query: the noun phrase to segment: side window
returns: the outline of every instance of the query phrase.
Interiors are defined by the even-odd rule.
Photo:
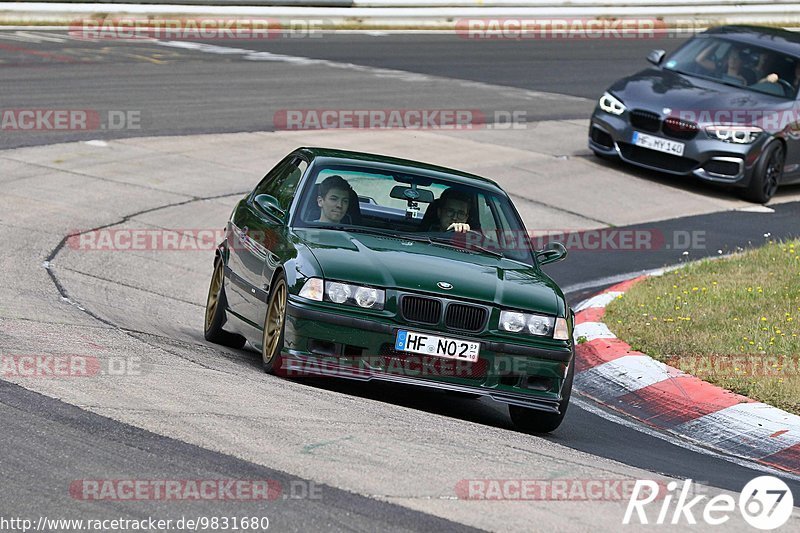
[[[491,209],[489,205],[489,198],[479,193],[478,198],[478,211],[480,223],[482,230],[495,236],[499,225],[498,224],[494,217]]]
[[[305,161],[300,159],[296,159],[280,165],[265,178],[258,186],[254,192],[253,197],[262,194],[267,194],[276,198],[283,209],[288,210],[294,196],[301,177],[309,164]]]

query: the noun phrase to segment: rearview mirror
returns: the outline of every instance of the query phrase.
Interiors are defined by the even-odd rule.
[[[418,187],[407,187],[398,185],[393,187],[390,193],[390,197],[395,199],[408,200],[425,203],[432,203],[434,199],[433,194],[430,190],[417,188]]]
[[[565,247],[562,243],[553,241],[547,244],[543,249],[536,252],[536,257],[540,265],[548,264],[560,261],[567,257],[567,251]]]
[[[666,53],[665,50],[655,49],[650,51],[646,57],[647,61],[657,66],[661,63]]]
[[[285,211],[281,208],[278,200],[273,196],[266,194],[259,194],[253,200],[256,205],[266,214],[282,222],[285,220]]]

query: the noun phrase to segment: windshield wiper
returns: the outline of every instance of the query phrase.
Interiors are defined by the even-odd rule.
[[[420,236],[412,235],[405,233],[398,233],[379,229],[360,226],[332,225],[322,225],[320,226],[312,226],[315,228],[328,229],[356,233],[376,235],[401,240],[406,240],[418,242],[429,243],[431,242],[429,238]]]
[[[460,246],[456,244],[450,239],[442,237],[435,237],[427,237],[432,243],[448,245],[454,248],[463,249],[469,251],[475,250],[480,252],[500,258],[506,257],[500,252],[489,249],[473,243],[466,244],[465,246]]]

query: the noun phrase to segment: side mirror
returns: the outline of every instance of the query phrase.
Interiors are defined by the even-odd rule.
[[[657,66],[661,63],[666,53],[665,50],[655,49],[650,51],[646,57],[647,61]]]
[[[560,261],[567,257],[567,250],[563,244],[559,242],[549,242],[543,249],[536,252],[536,258],[540,265],[548,264]]]
[[[282,222],[285,221],[286,212],[281,208],[278,200],[273,196],[266,194],[259,194],[254,198],[254,202],[265,214]]]

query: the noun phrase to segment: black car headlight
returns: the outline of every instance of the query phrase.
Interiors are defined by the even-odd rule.
[[[599,107],[604,111],[611,114],[616,115],[621,115],[626,109],[625,105],[618,99],[606,91],[599,99]]]
[[[556,318],[542,315],[526,313],[515,311],[500,311],[499,327],[501,330],[513,333],[520,333],[539,336],[552,336],[557,340],[569,340],[569,335],[566,318]]]
[[[309,278],[302,287],[299,296],[318,301],[327,301],[339,304],[351,305],[363,308],[379,310],[383,310],[385,299],[385,290],[371,287],[356,285],[335,281],[325,281],[320,278]]]
[[[724,125],[712,125],[705,128],[708,135],[712,138],[725,142],[740,144],[750,144],[754,142],[763,131],[760,127],[754,126]]]

